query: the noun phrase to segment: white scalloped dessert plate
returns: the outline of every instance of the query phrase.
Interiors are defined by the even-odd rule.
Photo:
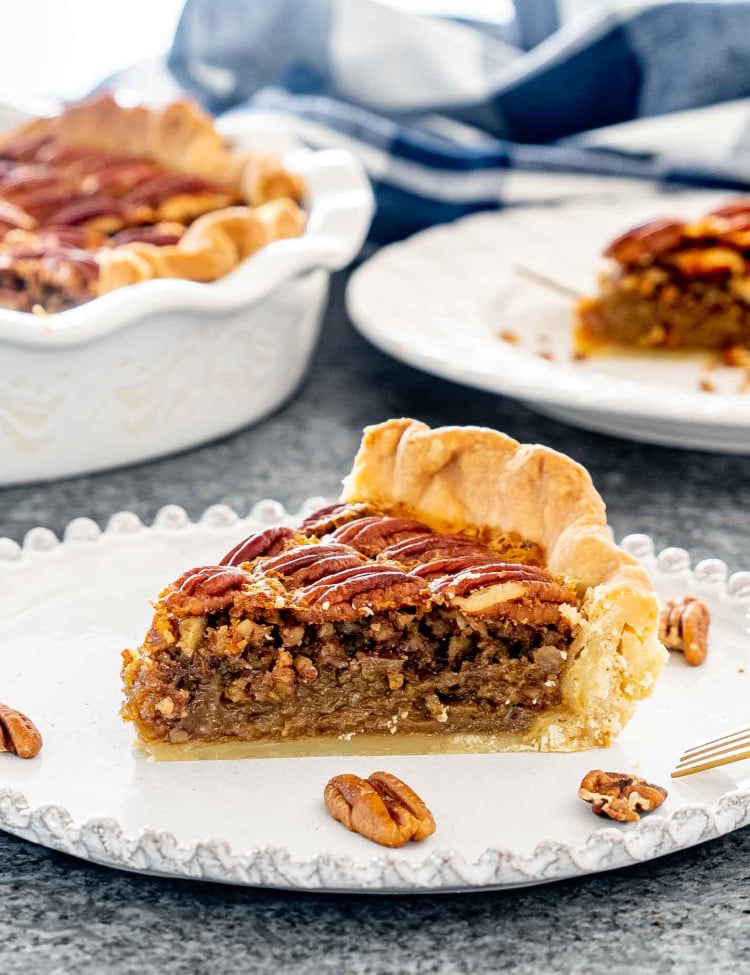
[[[750,572],[726,578],[726,566],[718,560],[704,561],[691,572],[686,551],[670,548],[656,557],[646,536],[628,536],[624,546],[642,558],[663,598],[692,592],[708,600],[713,616],[710,656],[702,668],[689,668],[680,657],[672,658],[653,698],[644,702],[614,748],[569,755],[522,754],[390,756],[153,763],[134,751],[131,730],[119,720],[119,651],[141,639],[150,618],[149,599],[188,566],[214,561],[247,532],[291,517],[276,502],[260,502],[244,520],[222,505],[209,509],[198,524],[190,523],[182,508],[164,508],[148,529],[131,513],[115,514],[104,534],[89,518],[72,521],[61,544],[48,529],[33,529],[22,546],[0,539],[0,659],[3,699],[34,717],[46,739],[41,754],[31,762],[0,754],[0,828],[31,841],[97,863],[144,873],[277,888],[392,892],[469,890],[527,885],[634,864],[700,843],[750,823],[750,762],[671,782],[668,774],[683,748],[746,724],[750,671]],[[322,788],[331,775],[348,770],[367,775],[380,766],[402,777],[427,800],[439,827],[430,839],[392,852],[377,847],[330,820],[322,804]],[[621,825],[597,819],[575,793],[583,774],[592,767],[634,772],[671,789],[664,807],[637,823]],[[312,498],[305,512],[322,503]]]
[[[726,193],[704,192],[632,195],[608,202],[520,208],[477,215],[422,232],[380,251],[352,275],[347,294],[348,311],[357,329],[383,351],[420,369],[466,385],[517,398],[535,410],[579,426],[640,441],[723,452],[750,453],[750,393],[741,393],[747,375],[741,370],[721,367],[707,371],[708,354],[608,354],[575,361],[571,341],[573,297],[549,285],[561,284],[580,294],[594,294],[603,246],[624,229],[660,215],[697,216],[726,198]],[[716,392],[701,391],[701,381],[710,381]],[[503,340],[502,333],[509,333],[516,343]],[[519,267],[538,276],[518,272]]]

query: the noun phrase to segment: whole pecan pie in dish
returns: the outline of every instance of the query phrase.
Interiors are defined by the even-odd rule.
[[[719,350],[750,346],[750,198],[730,203],[691,223],[669,219],[657,220],[635,228],[615,239],[604,253],[611,262],[600,278],[600,294],[594,298],[584,298],[577,307],[575,340],[579,352],[591,352],[608,345],[650,349],[706,349]]]
[[[232,271],[244,259],[271,241],[302,234],[305,224],[302,181],[274,158],[229,150],[206,114],[189,101],[178,101],[160,110],[121,106],[110,96],[103,96],[67,108],[58,116],[35,119],[0,141],[0,306],[25,311],[59,312],[123,286],[156,278],[179,278],[210,282]]]
[[[495,431],[478,428],[430,428],[406,418],[368,428],[339,502],[314,513],[296,528],[272,527],[242,540],[216,564],[190,569],[162,592],[143,646],[124,652],[124,719],[135,722],[140,749],[159,758],[228,757],[315,754],[525,750],[567,751],[610,744],[632,714],[636,701],[650,693],[667,656],[658,639],[658,604],[644,570],[610,540],[603,503],[586,471],[572,460],[542,446],[523,445]]]

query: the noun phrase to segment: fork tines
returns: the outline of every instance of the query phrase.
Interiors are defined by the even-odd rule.
[[[724,736],[693,747],[685,751],[671,775],[674,778],[680,777],[715,768],[724,765],[750,758],[750,726],[736,731]]]

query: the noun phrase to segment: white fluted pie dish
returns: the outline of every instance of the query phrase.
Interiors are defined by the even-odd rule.
[[[713,558],[691,568],[686,550],[671,548],[656,555],[648,537],[628,536],[622,545],[643,561],[661,598],[695,594],[708,603],[713,618],[708,661],[699,668],[688,667],[679,655],[672,657],[652,698],[644,701],[614,747],[570,754],[416,755],[153,763],[134,750],[132,729],[120,722],[119,650],[138,641],[150,619],[149,597],[187,566],[211,562],[250,531],[296,520],[274,501],[263,501],[244,519],[225,506],[211,507],[196,525],[176,505],[163,508],[150,528],[129,512],[114,515],[105,533],[86,517],[70,523],[62,542],[46,529],[33,529],[22,546],[0,539],[0,663],[5,701],[29,714],[41,728],[45,746],[35,760],[0,754],[0,828],[31,841],[90,861],[135,872],[286,889],[390,893],[468,890],[529,885],[635,864],[701,843],[750,823],[750,761],[672,781],[668,774],[685,747],[746,725],[750,667],[750,572],[727,577],[726,564]],[[349,771],[365,776],[380,767],[400,776],[421,794],[435,815],[438,831],[427,840],[393,851],[377,847],[329,819],[322,803],[322,787],[332,775]],[[670,789],[666,804],[634,825],[599,819],[575,794],[584,773],[595,767],[638,774]],[[323,499],[310,499],[303,512],[317,508]]]
[[[352,155],[340,150],[315,151],[293,145],[289,137],[258,115],[250,132],[229,124],[227,135],[239,144],[282,150],[284,166],[305,178],[308,224],[303,237],[272,242],[223,278],[208,284],[163,278],[121,288],[65,312],[43,317],[0,308],[0,485],[55,478],[129,464],[198,445],[260,419],[288,399],[303,377],[317,338],[331,271],[345,266],[360,252],[373,214],[373,195],[362,167]],[[0,130],[18,122],[18,113],[0,105]]]

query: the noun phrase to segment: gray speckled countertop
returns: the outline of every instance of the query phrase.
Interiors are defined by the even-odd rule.
[[[0,973],[106,972],[112,975],[245,972],[366,973],[621,973],[634,971],[734,973],[750,969],[750,828],[690,851],[628,870],[543,887],[500,893],[388,898],[283,894],[132,876],[89,865],[0,834]],[[341,278],[335,284],[323,338],[307,382],[294,400],[262,424],[204,448],[130,469],[57,483],[0,490],[0,533],[20,540],[29,528],[42,524],[60,533],[71,518],[86,514],[104,523],[116,510],[131,509],[148,521],[163,503],[179,502],[195,517],[211,503],[227,502],[243,513],[260,497],[274,497],[293,507],[308,495],[336,495],[365,425],[396,415],[413,415],[431,424],[472,423],[497,427],[520,439],[545,442],[587,465],[606,500],[615,533],[648,532],[660,546],[675,544],[689,548],[695,559],[719,555],[734,569],[750,567],[750,459],[641,446],[585,432],[539,417],[513,402],[437,380],[394,362],[368,346],[344,321]]]

